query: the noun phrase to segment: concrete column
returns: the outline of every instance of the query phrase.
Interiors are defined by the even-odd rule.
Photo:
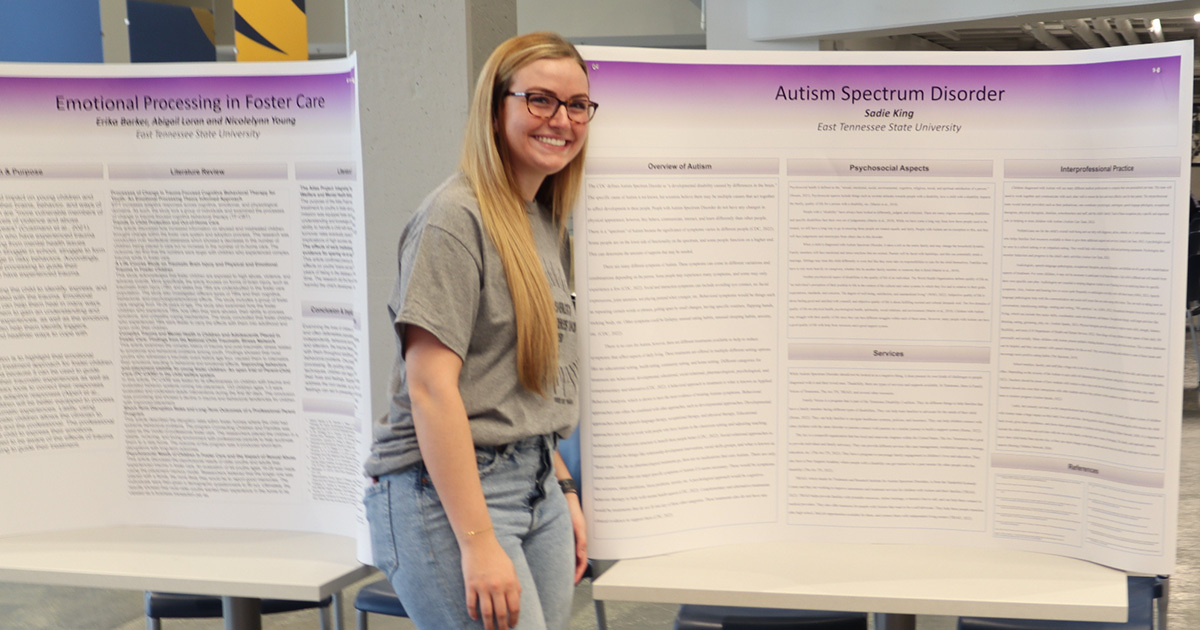
[[[348,3],[350,49],[358,54],[360,109],[362,120],[371,357],[372,401],[376,416],[387,411],[387,385],[394,356],[394,335],[385,309],[396,273],[396,246],[400,232],[423,197],[457,168],[470,90],[477,69],[497,42],[515,34],[515,0],[356,0]]]
[[[502,42],[518,33],[517,0],[469,0],[466,4],[467,16],[467,39],[470,44],[468,64],[469,72],[468,90],[473,91],[478,74],[484,63],[493,50]]]
[[[106,63],[129,63],[131,59],[131,52],[128,35],[127,12],[127,4],[125,0],[100,0],[99,5],[101,20],[103,58]]]

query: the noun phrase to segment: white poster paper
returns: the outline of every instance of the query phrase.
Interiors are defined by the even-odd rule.
[[[1171,573],[1174,563],[1182,382],[1192,63],[1191,43],[1058,53],[775,53],[582,48],[599,111],[591,126],[585,190],[575,217],[576,282],[585,359],[583,436],[586,504],[593,557],[634,557],[741,540],[800,539],[994,546],[1068,555],[1138,572]]]
[[[0,65],[0,466],[4,480],[0,534],[122,524],[305,530],[354,536],[361,517],[361,458],[369,417],[365,263],[361,161],[354,60],[265,64]]]

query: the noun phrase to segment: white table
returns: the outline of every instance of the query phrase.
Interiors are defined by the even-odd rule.
[[[913,629],[916,614],[1097,621],[1124,621],[1127,617],[1127,573],[1077,559],[1021,551],[918,545],[775,542],[729,545],[617,562],[594,581],[593,596],[599,600],[878,612],[877,630]]]
[[[259,600],[264,598],[317,601],[336,594],[374,570],[357,562],[355,540],[341,536],[298,532],[151,527],[108,527],[102,528],[29,534],[0,538],[0,581],[113,589],[150,590],[217,596],[223,597],[226,629],[257,630],[261,627]]]

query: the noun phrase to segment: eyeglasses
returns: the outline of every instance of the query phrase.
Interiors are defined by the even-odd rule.
[[[556,114],[560,107],[565,107],[568,119],[576,123],[585,124],[589,122],[595,114],[599,104],[584,98],[575,98],[568,101],[564,101],[547,94],[536,92],[507,92],[508,96],[521,97],[525,99],[528,111],[535,116],[546,119],[552,119]]]

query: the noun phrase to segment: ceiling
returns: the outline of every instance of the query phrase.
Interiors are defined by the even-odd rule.
[[[1056,21],[1040,21],[1014,22],[1010,24],[990,23],[986,25],[918,32],[910,34],[944,49],[971,51],[1008,51],[1085,49],[1187,40],[1197,41],[1200,36],[1200,26],[1191,13],[1177,14],[1162,16],[1129,16],[1063,19]],[[1193,91],[1193,103],[1200,103],[1200,62],[1194,68]]]
[[[917,37],[950,50],[995,51],[1053,50],[1083,49],[1196,39],[1200,26],[1190,14],[1170,17],[1131,17],[1087,18],[1030,22],[912,33]]]

